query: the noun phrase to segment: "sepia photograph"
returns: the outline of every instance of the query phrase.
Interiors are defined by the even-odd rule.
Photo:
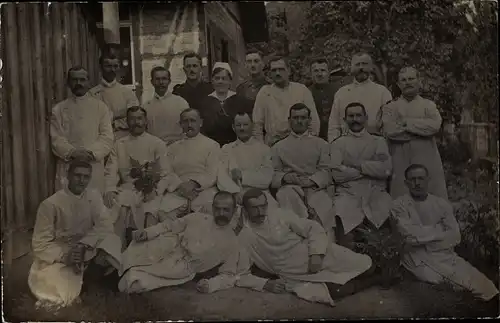
[[[203,1],[5,2],[0,5],[0,94],[2,317],[4,322],[97,321],[209,321],[500,318],[499,273],[500,240],[498,130],[498,2],[493,0],[338,1]]]

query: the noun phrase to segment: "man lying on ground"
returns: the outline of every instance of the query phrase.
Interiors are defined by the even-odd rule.
[[[197,284],[200,291],[211,292],[232,287],[236,279],[239,249],[237,239],[233,230],[236,220],[233,216],[236,210],[236,202],[233,195],[229,192],[221,191],[214,196],[212,215],[200,213],[191,213],[182,218],[173,220],[168,219],[156,225],[134,232],[134,240],[123,254],[123,265],[121,271],[122,277],[119,283],[120,291],[130,293],[139,293],[163,287],[183,284],[194,279],[196,274],[206,272],[219,265],[218,275],[209,279],[202,280]]]
[[[28,282],[31,291],[39,301],[40,305],[53,306],[68,306],[78,298],[82,288],[84,273],[91,263],[100,268],[103,274],[111,274],[114,270],[119,268],[119,262],[121,258],[121,245],[119,237],[115,235],[108,210],[104,205],[101,195],[97,190],[86,190],[92,175],[92,165],[85,161],[75,160],[70,163],[67,176],[68,180],[67,187],[59,191],[41,203],[38,210],[32,241],[34,261],[29,273]]]
[[[299,217],[289,210],[285,209],[269,209],[267,203],[266,196],[260,189],[250,189],[244,194],[243,203],[245,217],[243,227],[238,237],[239,243],[243,246],[240,255],[240,270],[243,271],[245,267],[249,268],[249,264],[254,264],[263,271],[279,276],[277,280],[270,280],[254,276],[250,274],[241,275],[236,286],[250,288],[260,291],[265,290],[277,293],[292,292],[304,299],[334,305],[333,300],[345,296],[352,294],[368,286],[371,282],[362,278],[371,272],[372,262],[369,256],[358,254],[348,249],[330,242],[325,231],[318,222]]]
[[[405,171],[405,182],[409,190],[409,195],[404,195],[395,200],[392,210],[392,215],[395,219],[399,230],[407,239],[409,247],[407,252],[403,256],[403,266],[415,275],[420,280],[435,284],[446,282],[451,284],[454,288],[469,290],[476,296],[486,301],[493,299],[498,293],[497,288],[487,277],[454,252],[454,247],[460,243],[460,231],[451,205],[447,200],[428,193],[429,173],[424,165],[412,164]]]

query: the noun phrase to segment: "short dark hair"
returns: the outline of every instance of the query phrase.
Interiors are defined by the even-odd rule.
[[[292,105],[289,110],[289,118],[291,117],[292,111],[296,111],[306,109],[308,112],[308,117],[311,117],[311,110],[308,106],[303,103],[297,103],[293,105]]]
[[[120,57],[113,52],[114,51],[107,49],[109,50],[104,51],[99,58],[99,64],[101,67],[105,59],[120,59]]]
[[[214,68],[212,72],[212,77],[221,72],[221,71],[225,71],[227,72],[230,79],[232,80],[232,76],[230,72],[226,69],[221,67],[216,67],[218,68]]]
[[[249,200],[254,199],[261,198],[259,197],[264,196],[266,199],[267,201],[267,197],[263,191],[257,188],[249,188],[244,194],[242,198],[242,205],[246,207],[248,204]]]
[[[366,109],[364,105],[362,103],[358,102],[351,102],[353,103],[349,103],[345,108],[344,115],[345,118],[347,116],[347,112],[349,108],[356,107],[361,107],[363,111],[364,115],[367,115]]]
[[[171,74],[169,70],[166,68],[162,66],[156,66],[154,67],[153,67],[150,73],[152,80],[154,77],[156,72],[161,71],[166,71],[168,74],[169,79],[171,78]]]
[[[86,168],[90,170],[92,173],[92,164],[84,160],[78,159],[73,159],[69,164],[68,170],[67,173],[70,174],[77,168]]]
[[[251,121],[252,122],[253,122],[252,117],[252,113],[243,109],[241,109],[237,111],[233,119],[233,125],[235,121],[237,116],[245,116],[245,115],[249,116],[249,117]]]
[[[421,77],[420,76],[420,73],[418,69],[416,67],[412,66],[405,66],[401,68],[398,72],[398,78],[399,80],[399,76],[404,72],[408,70],[415,70],[417,78]]]
[[[78,65],[76,66],[74,66],[69,69],[68,68],[66,80],[68,83],[70,79],[70,73],[72,72],[79,71],[83,70],[87,72],[87,79],[88,77],[88,73],[87,69],[82,66]]]
[[[219,198],[228,198],[232,200],[233,209],[234,208],[236,208],[237,203],[234,194],[231,193],[227,191],[218,191],[214,196],[213,201],[214,201]]]
[[[196,112],[200,119],[202,118],[200,111],[196,109],[192,108],[188,108],[184,110],[180,113],[179,119],[181,119],[183,115],[184,115],[190,112]]]
[[[289,68],[289,63],[287,58],[283,56],[280,56],[276,55],[271,57],[268,62],[269,67],[270,69],[271,63],[276,62],[282,60],[284,61],[286,66]]]
[[[326,64],[328,68],[329,65],[328,60],[325,58],[320,57],[322,58],[317,58],[311,61],[310,65],[312,68],[312,65],[317,64]]]
[[[259,50],[255,48],[251,48],[246,51],[245,56],[252,54],[258,54],[262,60],[263,56],[264,57],[263,53]]]
[[[139,111],[143,111],[142,112],[147,119],[147,112],[143,107],[139,106],[132,106],[128,108],[127,107],[126,116],[128,118],[130,113]]]
[[[425,165],[421,164],[411,164],[411,165],[407,167],[404,173],[405,177],[406,180],[408,177],[409,172],[413,170],[420,169],[424,169],[426,173],[427,177],[429,174],[428,168]]]
[[[194,52],[190,52],[190,53],[185,54],[183,58],[183,64],[185,64],[186,59],[191,58],[197,58],[199,61],[201,66],[202,62],[202,59],[200,55]]]

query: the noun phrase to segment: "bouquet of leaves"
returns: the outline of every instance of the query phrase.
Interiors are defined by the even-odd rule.
[[[392,230],[391,219],[388,219],[386,223],[378,229],[368,221],[356,229],[355,235],[357,238],[355,242],[355,251],[359,253],[366,254],[370,256],[377,270],[381,276],[383,286],[388,287],[402,278],[402,273],[400,269],[401,263],[401,258],[404,252],[406,244],[406,240],[404,236],[400,234],[397,230]]]
[[[134,179],[134,187],[138,192],[142,193],[144,198],[146,197],[155,190],[160,179],[161,170],[159,160],[158,158],[153,161],[147,162],[143,164],[130,157],[130,163],[132,167],[130,171],[130,177]]]

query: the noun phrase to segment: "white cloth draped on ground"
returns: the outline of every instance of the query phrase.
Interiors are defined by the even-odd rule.
[[[395,200],[391,213],[397,222],[397,226],[403,235],[407,236],[410,249],[403,255],[403,265],[420,280],[436,284],[445,282],[450,283],[454,288],[469,290],[475,295],[485,300],[489,300],[498,294],[498,290],[488,278],[469,263],[455,253],[454,248],[460,241],[460,233],[458,224],[455,218],[451,204],[442,198],[429,194],[425,201],[416,201],[407,194]]]
[[[99,191],[86,191],[80,196],[76,196],[67,189],[62,189],[42,202],[38,210],[32,243],[34,260],[28,278],[28,284],[32,292],[39,300],[66,306],[70,304],[79,296],[83,281],[83,269],[80,274],[74,272],[73,268],[66,265],[64,259],[72,246],[78,243],[86,245],[85,262],[92,260],[101,252],[108,264],[119,270],[121,257],[121,243],[119,237],[114,234],[112,223],[109,216],[108,210],[104,205]]]
[[[365,108],[368,116],[367,131],[374,134],[379,133],[379,112],[382,106],[392,100],[392,96],[390,92],[387,88],[368,79],[364,82],[360,83],[355,80],[351,83],[340,88],[334,96],[334,102],[332,107],[328,124],[328,141],[330,142],[349,129],[343,120],[345,116],[345,109],[348,104],[358,102],[362,104]]]
[[[390,175],[392,171],[391,157],[389,153],[387,144],[383,137],[373,136],[365,130],[359,133],[348,132],[330,143],[331,173],[336,185],[336,191],[334,199],[336,213],[341,219],[345,235],[362,223],[365,217],[378,228],[382,225],[389,216],[392,203],[392,199],[386,191],[386,180]],[[360,163],[361,170],[352,167],[352,162]]]
[[[192,212],[212,213],[211,209],[213,198],[217,191],[216,184],[218,167],[220,156],[220,147],[218,143],[202,134],[199,134],[192,138],[184,138],[172,144],[167,148],[169,161],[176,175],[180,178],[181,182],[192,180],[196,182],[200,185],[200,193],[190,204]],[[188,200],[176,194],[167,194],[163,196],[160,208],[164,212],[168,213],[184,207],[188,204]]]
[[[57,191],[67,186],[67,172],[68,162],[72,153],[76,149],[86,149],[91,151],[96,159],[92,164],[92,176],[89,188],[99,189],[102,193],[104,189],[104,159],[109,153],[112,148],[114,138],[111,123],[111,115],[109,109],[104,103],[88,94],[81,97],[77,97],[73,95],[69,98],[55,105],[52,111],[50,129],[50,133],[52,149],[57,158],[55,186]]]
[[[288,210],[281,209],[269,210],[268,215],[263,224],[257,225],[251,223],[245,218],[243,229],[238,237],[240,243],[254,264],[263,270],[281,277],[287,281],[287,289],[294,292],[301,298],[334,305],[325,283],[329,282],[342,285],[371,268],[372,262],[369,256],[356,253],[344,247],[330,243],[327,235],[322,227],[315,221],[300,218]],[[266,280],[252,275],[242,275],[237,282],[237,286],[251,288],[257,290],[262,290]],[[309,255],[325,255],[322,268],[318,273],[308,274]],[[240,257],[241,267],[246,262],[241,251]]]
[[[159,209],[164,191],[173,193],[181,182],[174,172],[167,156],[167,149],[164,142],[159,138],[145,132],[139,136],[128,135],[117,140],[107,162],[105,172],[106,192],[115,192],[119,193],[116,205],[112,209],[111,213],[114,220],[117,225],[124,230],[130,223],[134,223],[136,228],[143,228],[144,220],[144,213],[149,212],[154,216]],[[161,178],[157,184],[156,193],[157,196],[155,200],[147,203],[143,203],[143,196],[135,189],[133,184],[134,180],[131,176],[130,172],[132,167],[137,167],[137,164],[144,165],[147,161],[154,164],[153,169]],[[124,213],[122,207],[128,208]],[[136,162],[135,166],[131,164]]]
[[[329,171],[330,158],[329,153],[329,147],[326,141],[318,137],[306,133],[302,135],[298,135],[292,132],[288,137],[278,142],[271,148],[272,152],[272,161],[274,169],[274,174],[271,186],[278,189],[276,196],[281,209],[282,208],[291,210],[301,217],[306,218],[308,217],[307,207],[304,202],[305,197],[308,203],[316,212],[321,220],[324,227],[330,229],[335,225],[334,218],[334,209],[333,202],[326,190],[331,183]],[[306,176],[316,184],[318,188],[303,188],[297,185],[283,185],[283,177],[290,172],[296,173],[301,176]]]
[[[115,133],[115,139],[118,139],[124,136],[128,135],[128,126],[126,120],[126,112],[129,107],[140,105],[136,95],[132,89],[114,80],[110,83],[101,78],[101,83],[89,90],[89,93],[96,98],[104,102],[110,110],[113,122],[112,122]]]
[[[216,225],[212,215],[200,213],[192,213],[180,219],[172,220],[168,219],[163,222],[146,229],[148,240],[143,242],[132,242],[124,253],[122,259],[123,265],[121,269],[122,277],[119,284],[119,289],[124,292],[133,293],[138,293],[164,287],[182,284],[193,279],[195,274],[207,271],[221,264],[218,276],[209,279],[209,291],[211,292],[232,287],[238,274],[239,252],[238,242],[233,230],[236,218],[229,225],[222,227]]]
[[[189,108],[189,104],[180,96],[168,93],[161,97],[156,93],[155,93],[153,98],[144,104],[143,108],[147,111],[148,117],[148,132],[157,137],[158,137],[168,144],[174,141],[182,139],[182,128],[180,127],[179,120],[181,112]]]
[[[382,116],[383,132],[388,142],[393,164],[393,174],[391,180],[390,194],[394,199],[405,194],[408,194],[408,190],[404,182],[404,172],[407,167],[412,164],[421,164],[427,167],[430,181],[429,188],[430,193],[441,197],[447,199],[447,190],[442,162],[436,143],[435,136],[440,130],[442,119],[435,103],[418,95],[411,102],[402,97],[390,103],[382,109]]]
[[[257,188],[263,190],[266,195],[269,207],[278,207],[278,203],[268,191],[274,171],[271,158],[271,149],[266,145],[260,141],[252,137],[247,142],[243,142],[239,139],[229,144],[224,145],[221,150],[222,151],[217,178],[217,186],[219,190],[234,193],[243,193],[250,188]],[[239,169],[242,174],[242,178],[241,183],[236,183],[232,178],[230,174],[232,169]]]
[[[290,107],[297,103],[304,103],[311,111],[311,123],[309,129],[310,133],[314,135],[319,135],[320,123],[319,118],[313,97],[311,92],[305,85],[291,81],[288,86],[284,88],[280,88],[275,85],[264,85],[258,92],[254,106],[252,118],[254,123],[254,127],[253,131],[256,139],[263,141],[268,145],[271,146],[277,141],[287,136],[290,131],[288,120]],[[267,133],[264,139],[264,131]]]

